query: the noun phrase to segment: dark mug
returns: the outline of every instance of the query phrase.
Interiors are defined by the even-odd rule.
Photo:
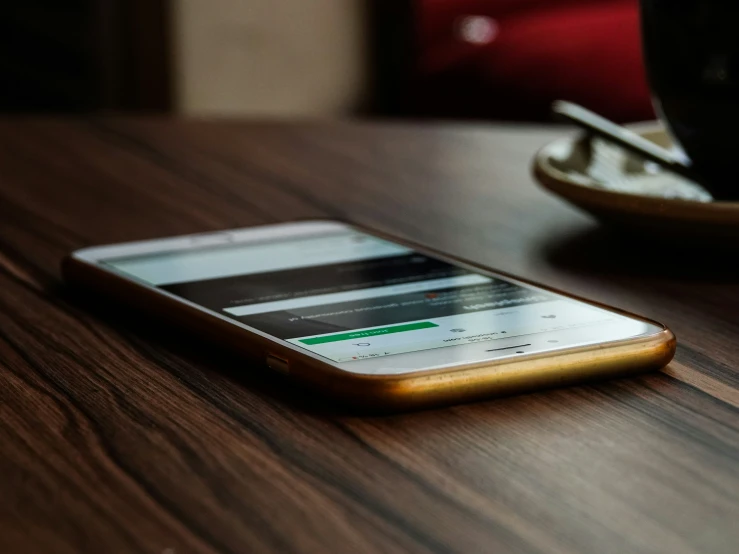
[[[657,111],[692,162],[693,170],[717,200],[739,199],[739,137],[739,0],[641,0],[643,38],[648,76]]]

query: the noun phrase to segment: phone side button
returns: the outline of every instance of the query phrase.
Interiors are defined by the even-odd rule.
[[[288,361],[284,359],[271,354],[268,354],[266,358],[266,363],[269,368],[280,373],[287,374],[289,373],[289,368]]]

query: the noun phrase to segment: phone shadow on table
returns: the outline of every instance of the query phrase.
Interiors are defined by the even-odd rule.
[[[278,402],[298,411],[317,415],[350,415],[358,410],[327,397],[322,396],[267,368],[262,361],[240,355],[194,334],[187,330],[165,321],[152,318],[130,307],[60,285],[55,294],[70,304],[83,310],[122,336],[131,347],[150,360],[151,364],[170,373],[194,394],[226,411],[232,411],[235,406],[253,405],[254,400],[243,395],[256,395],[267,403],[273,404]]]
[[[606,276],[611,280],[619,280],[632,278],[659,281],[728,284],[736,282],[739,277],[739,264],[735,261],[739,255],[739,238],[735,244],[727,240],[719,244],[707,241],[670,239],[651,236],[645,231],[624,230],[617,227],[599,226],[564,235],[554,235],[543,244],[541,253],[545,261],[559,270]]]

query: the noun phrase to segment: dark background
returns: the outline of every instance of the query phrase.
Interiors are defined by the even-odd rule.
[[[437,118],[540,121],[549,119],[549,106],[554,99],[573,100],[620,122],[654,118],[645,78],[640,47],[637,0],[345,0],[356,3],[361,13],[362,54],[348,67],[361,68],[362,90],[353,94],[351,106],[302,114],[307,116]],[[0,10],[0,113],[71,113],[134,112],[193,115],[182,109],[177,46],[183,40],[177,16],[185,0],[6,0]],[[229,29],[229,3],[215,1],[208,6],[221,11],[229,46],[222,47],[218,30],[204,48],[214,66],[226,62],[233,48],[250,48],[268,64],[257,69],[245,67],[240,87],[268,87],[261,93],[279,97],[278,86],[257,72],[279,70],[292,59],[296,71],[306,70],[305,84],[320,70],[301,67],[295,48],[310,48],[310,43],[283,41],[286,32],[301,35],[301,25],[319,29],[339,11],[330,1],[317,2],[313,11],[285,1],[275,2],[276,18],[254,23],[249,17],[264,18],[264,1],[245,0],[235,15],[238,24]],[[210,105],[208,115],[265,116],[261,109],[246,109],[243,114],[227,110],[229,101],[224,101],[223,114]],[[479,39],[467,32],[478,24],[496,30],[488,39]],[[239,88],[224,82],[225,91],[216,89],[211,95],[239,98]],[[299,108],[265,114],[279,117],[301,115]],[[313,13],[314,20],[293,21]],[[196,52],[202,52],[200,42],[193,43]],[[336,49],[347,47],[338,41]],[[315,50],[320,57],[327,51]]]
[[[171,4],[165,0],[6,0],[0,9],[0,110],[7,112],[83,112],[103,110],[169,111],[174,103],[171,73],[169,19]]]

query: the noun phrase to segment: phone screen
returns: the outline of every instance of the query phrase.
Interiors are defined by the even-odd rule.
[[[346,227],[326,234],[222,245],[108,259],[102,262],[108,267],[335,362],[347,362],[515,337],[597,324],[627,318],[535,288],[475,272]]]

